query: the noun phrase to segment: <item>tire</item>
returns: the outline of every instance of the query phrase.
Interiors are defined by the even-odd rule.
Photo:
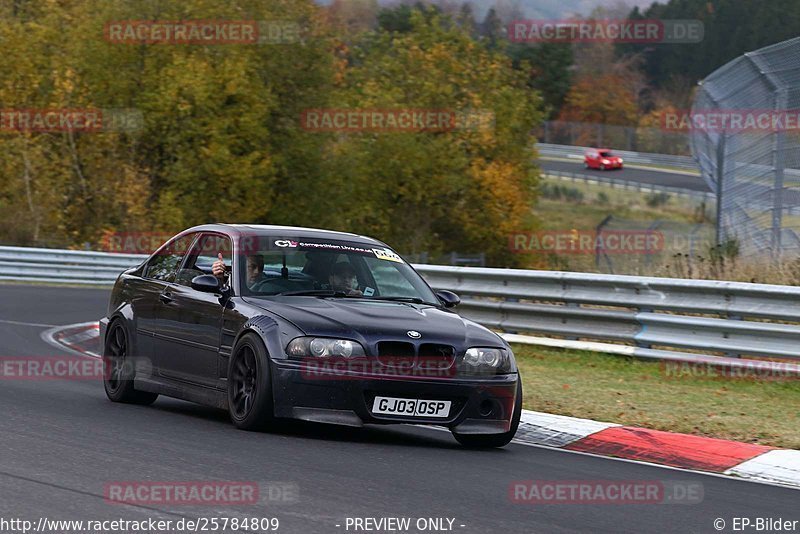
[[[259,337],[254,333],[247,333],[240,338],[233,351],[228,376],[228,407],[231,420],[236,427],[243,430],[264,430],[274,419],[274,414],[269,359],[265,346]]]
[[[129,337],[124,325],[120,320],[115,320],[109,325],[103,350],[104,376],[104,387],[107,397],[114,402],[142,405],[152,404],[158,397],[157,393],[138,391],[134,388],[135,364],[131,359]]]
[[[588,170],[589,168],[590,170],[590,167],[588,163],[589,162],[584,162],[584,168]]]
[[[503,447],[511,441],[516,433],[520,422],[521,416],[523,396],[521,379],[518,378],[515,405],[512,418],[510,431],[499,434],[458,434],[453,432],[454,438],[463,446],[469,448],[482,449]]]
[[[604,164],[600,164],[599,169],[599,170],[603,171],[605,170],[605,166]]]

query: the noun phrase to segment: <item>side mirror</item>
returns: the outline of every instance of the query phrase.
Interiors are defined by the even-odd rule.
[[[445,308],[451,308],[457,306],[461,301],[459,296],[453,292],[448,290],[439,290],[434,293],[440,301],[441,301]]]
[[[210,293],[216,293],[222,290],[221,289],[219,281],[215,276],[206,274],[194,277],[191,281],[191,287],[198,291]]]

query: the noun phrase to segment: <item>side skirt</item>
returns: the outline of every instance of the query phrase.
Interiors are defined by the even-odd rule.
[[[156,393],[224,410],[228,410],[227,399],[227,394],[225,389],[212,388],[176,381],[161,378],[157,380],[150,377],[136,377],[134,380],[134,387],[138,390]]]

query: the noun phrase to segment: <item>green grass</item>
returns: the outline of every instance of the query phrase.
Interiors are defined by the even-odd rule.
[[[653,204],[650,200],[653,194],[632,189],[616,188],[606,184],[590,184],[544,177],[541,182],[540,194],[533,212],[539,222],[537,230],[547,232],[593,231],[611,214],[614,219],[604,228],[617,230],[628,229],[645,230],[659,220],[658,231],[663,233],[665,239],[663,251],[652,255],[638,254],[612,254],[598,265],[594,253],[590,250],[581,253],[539,254],[535,247],[522,250],[529,256],[521,258],[521,266],[529,268],[585,272],[610,272],[611,268],[606,263],[612,261],[615,274],[645,275],[658,276],[663,274],[674,261],[675,254],[688,252],[689,236],[692,231],[700,246],[712,236],[713,226],[708,221],[712,218],[713,206],[702,206],[698,200],[669,194],[666,203]],[[569,190],[569,197],[553,198],[556,185],[563,192]],[[696,232],[695,227],[699,221],[706,221],[702,231]]]
[[[674,432],[678,432],[780,447],[800,449],[800,380],[774,381],[722,378],[681,377],[667,376],[663,364],[619,356],[521,345],[514,348],[524,385],[524,407],[531,410]]]
[[[612,187],[604,184],[592,184],[543,177],[542,182],[564,186],[578,190],[584,195],[584,201],[579,203],[569,202],[565,200],[553,200],[540,197],[535,208],[535,212],[542,222],[542,230],[561,230],[574,228],[587,230],[594,229],[608,214],[613,214],[615,218],[645,221],[665,220],[683,223],[695,222],[697,201],[670,194],[670,199],[665,205],[654,208],[647,206],[647,198],[652,193]],[[608,203],[603,203],[598,200],[599,193],[604,193],[608,198]]]

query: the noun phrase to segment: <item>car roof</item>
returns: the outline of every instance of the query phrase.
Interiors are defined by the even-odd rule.
[[[359,241],[368,244],[386,246],[386,244],[373,238],[357,234],[323,229],[276,225],[214,223],[196,226],[184,232],[211,231],[221,232],[233,235],[257,235],[293,238],[303,238],[324,239],[348,241]]]

